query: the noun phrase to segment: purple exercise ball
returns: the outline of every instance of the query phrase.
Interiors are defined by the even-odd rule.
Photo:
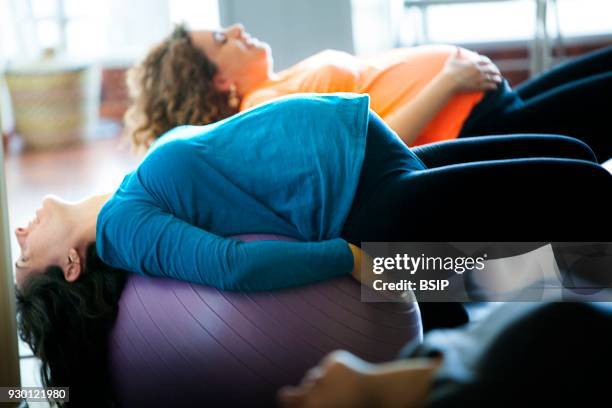
[[[394,359],[403,345],[423,336],[417,303],[365,303],[360,301],[360,286],[350,275],[302,287],[270,292],[246,293],[221,291],[214,288],[171,279],[151,278],[130,274],[121,298],[119,314],[109,342],[111,381],[116,400],[120,407],[190,407],[274,406],[277,389],[284,385],[297,384],[306,372],[330,352],[337,349],[345,349],[369,361],[378,362]],[[251,235],[233,237],[244,241],[265,239],[289,240],[275,235]]]

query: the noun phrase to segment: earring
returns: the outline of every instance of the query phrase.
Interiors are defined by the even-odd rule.
[[[231,84],[229,88],[228,99],[228,104],[230,108],[237,109],[239,106],[239,102],[240,102],[238,97],[235,85]]]

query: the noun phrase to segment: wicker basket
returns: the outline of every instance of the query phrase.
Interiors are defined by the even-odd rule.
[[[58,69],[9,69],[5,75],[12,102],[15,121],[15,130],[24,140],[26,147],[36,149],[51,148],[65,145],[81,141],[97,119],[97,111],[99,104],[95,88],[97,84],[95,71],[87,67],[74,67]]]

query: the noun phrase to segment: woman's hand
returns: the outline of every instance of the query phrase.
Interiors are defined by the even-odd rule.
[[[366,263],[369,259],[366,253],[360,248],[355,245],[348,243],[348,244],[353,256],[354,263],[353,269],[351,275],[357,280],[361,282],[362,280],[362,264],[365,260]]]
[[[375,408],[379,407],[392,408],[414,408],[423,406],[429,394],[432,383],[432,379],[443,359],[416,359],[400,360],[379,364],[372,364],[365,361],[347,351],[335,351],[324,358],[320,364],[307,372],[300,385],[296,386],[283,387],[278,394],[279,405],[284,408]]]
[[[455,92],[468,92],[494,90],[502,82],[502,77],[498,68],[491,61],[488,57],[476,54],[475,57],[466,55],[458,46],[455,52],[448,58],[441,73],[445,77],[449,80]]]
[[[424,129],[458,92],[464,92],[483,91],[496,89],[502,79],[501,75],[497,67],[486,57],[458,48],[447,60],[442,70],[418,93],[416,97],[404,104],[398,109],[386,116],[386,122],[400,137],[407,146],[411,146]]]
[[[373,259],[369,254],[360,248],[350,243],[349,242],[349,247],[353,255],[354,265],[351,275],[363,285],[373,290],[375,281],[379,280],[383,282],[387,282],[388,277],[386,274],[380,275],[373,274]],[[380,301],[385,301],[406,302],[414,300],[413,294],[409,291],[400,291],[378,290],[373,292],[381,296]]]
[[[284,387],[279,391],[278,398],[280,406],[287,408],[345,408],[373,407],[373,402],[370,394],[371,390],[368,374],[374,366],[346,351],[336,351],[325,357],[321,363],[307,372],[299,386],[295,387]]]

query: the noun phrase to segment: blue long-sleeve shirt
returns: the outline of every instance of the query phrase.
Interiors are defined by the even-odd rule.
[[[119,188],[102,209],[97,220],[97,250],[102,260],[112,266],[145,275],[170,277],[230,290],[266,290],[306,284],[349,273],[353,267],[353,257],[347,242],[339,238],[355,194],[365,151],[369,106],[369,97],[352,94],[289,96],[210,125],[177,127],[160,138],[137,169],[126,177]],[[304,242],[260,241],[248,243],[225,237],[247,233],[274,233],[292,237]]]

